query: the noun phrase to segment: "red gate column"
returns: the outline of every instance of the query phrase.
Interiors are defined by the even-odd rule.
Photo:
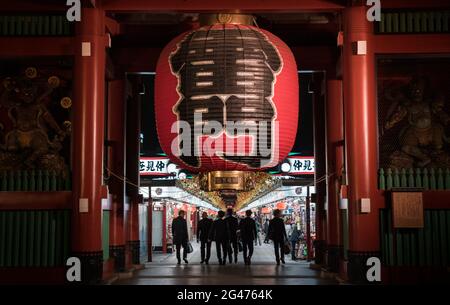
[[[83,9],[81,22],[77,22],[76,28],[74,73],[73,140],[73,190],[72,231],[72,250],[74,255],[80,258],[82,266],[81,274],[83,282],[92,283],[100,281],[102,274],[102,242],[101,238],[102,210],[101,198],[102,188],[104,129],[104,102],[105,68],[104,11],[97,9]]]
[[[327,207],[327,267],[330,272],[337,273],[339,270],[339,262],[342,245],[340,233],[339,216],[339,205],[338,196],[339,184],[342,168],[343,151],[342,142],[344,137],[343,114],[342,80],[327,80],[326,122],[327,132],[327,172],[330,176],[327,183],[327,198],[328,202]]]
[[[126,119],[126,177],[131,182],[126,185],[126,192],[129,199],[129,210],[127,215],[128,219],[127,224],[127,243],[129,259],[129,264],[136,265],[140,263],[139,219],[139,204],[143,202],[142,197],[139,193],[140,178],[139,173],[140,139],[140,113],[141,98],[142,88],[141,78],[131,76],[130,79],[132,86],[132,97],[127,100]]]
[[[116,176],[125,177],[124,154],[124,103],[125,97],[124,84],[124,80],[114,80],[109,82],[108,95],[109,99],[108,116],[108,126],[109,136],[108,134],[109,150],[108,167],[114,174],[109,174],[110,180],[109,184],[112,197],[112,212],[110,218],[110,255],[114,258],[115,272],[123,272],[125,268],[125,242],[124,219],[124,194],[125,188],[124,181]]]
[[[314,88],[313,109],[314,141],[315,175],[315,191],[316,195],[315,208],[315,228],[316,238],[314,241],[314,256],[315,264],[319,265],[323,265],[325,261],[326,239],[327,230],[326,225],[325,197],[326,193],[326,180],[325,178],[327,174],[326,169],[326,134],[325,99],[322,73],[313,75],[313,82],[310,86]]]
[[[129,235],[127,241],[128,246],[131,256],[131,265],[140,265],[140,251],[139,228],[139,204],[143,203],[142,196],[137,196],[133,196],[130,200],[130,210],[128,215],[129,219],[128,223],[129,227]]]
[[[377,141],[375,73],[375,62],[372,37],[373,24],[366,20],[366,6],[345,8],[344,15],[344,94],[346,162],[349,194],[349,243],[347,271],[350,281],[359,282],[366,281],[366,273],[367,269],[366,262],[369,257],[379,256],[379,209],[380,203],[377,199]],[[362,200],[370,203],[370,211],[362,212]]]

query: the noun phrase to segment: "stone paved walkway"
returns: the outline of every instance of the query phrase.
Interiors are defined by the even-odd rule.
[[[189,264],[176,265],[176,258],[175,254],[160,254],[154,253],[153,262],[145,264],[145,269],[136,272],[131,279],[117,281],[115,284],[142,285],[319,285],[337,284],[334,280],[319,278],[319,272],[309,268],[309,263],[305,261],[291,261],[290,256],[286,256],[286,264],[277,266],[275,262],[272,244],[264,244],[256,246],[252,261],[252,265],[248,266],[244,265],[241,252],[239,256],[239,260],[237,264],[234,263],[223,266],[218,265],[215,249],[215,244],[213,243],[209,265],[200,264],[200,253],[199,244],[193,242],[194,253],[189,254],[188,258]]]

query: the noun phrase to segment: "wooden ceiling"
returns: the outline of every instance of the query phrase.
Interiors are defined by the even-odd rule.
[[[121,29],[120,34],[113,39],[114,46],[141,47],[162,47],[175,37],[185,31],[189,30],[198,26],[198,14],[184,13],[115,13],[109,15],[120,24]],[[339,19],[340,15],[337,13],[264,13],[260,14],[254,14],[256,25],[271,32],[279,37],[290,46],[322,46],[324,45],[335,46],[337,34],[339,30]]]

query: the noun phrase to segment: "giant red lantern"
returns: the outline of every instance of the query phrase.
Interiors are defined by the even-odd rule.
[[[252,171],[275,166],[287,156],[295,141],[298,117],[298,79],[296,62],[288,46],[273,34],[253,26],[236,24],[212,24],[183,34],[175,38],[163,49],[157,65],[155,87],[155,108],[158,136],[162,148],[171,159],[180,166],[193,172],[226,171]]]

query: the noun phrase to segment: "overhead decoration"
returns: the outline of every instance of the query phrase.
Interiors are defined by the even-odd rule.
[[[249,191],[245,192],[241,192],[237,193],[237,202],[235,208],[237,210],[244,208],[252,202],[262,197],[272,191],[273,191],[282,186],[281,180],[273,178],[270,174],[263,172],[257,172],[253,174],[252,181],[253,179],[255,187]]]
[[[34,67],[28,67],[25,71],[25,73],[26,77],[32,79],[37,77],[37,69]]]
[[[237,15],[226,15],[220,14],[208,19],[210,24],[179,36],[173,40],[163,49],[157,65],[155,84],[155,110],[158,135],[161,147],[173,162],[194,173],[213,172],[205,175],[210,182],[202,184],[207,189],[229,189],[241,191],[246,189],[245,176],[237,171],[255,171],[275,166],[288,155],[295,141],[299,111],[297,66],[293,54],[287,45],[271,33],[250,25],[238,24],[244,20],[252,20],[251,16]],[[224,175],[223,171],[236,171]]]
[[[270,174],[263,172],[248,172],[246,174],[248,179],[253,182],[252,188],[247,190],[241,191],[236,194],[237,199],[234,208],[238,210],[243,208],[255,200],[280,187],[281,185],[281,181],[272,177]],[[228,204],[224,199],[221,191],[205,191],[202,185],[201,179],[202,179],[200,175],[194,175],[192,179],[177,180],[177,186],[189,193],[202,199],[212,204],[218,208],[225,209]]]
[[[208,192],[201,189],[200,186],[200,180],[198,175],[194,175],[192,179],[185,179],[177,180],[176,186],[197,197],[209,203],[218,208],[223,208],[224,204],[219,192],[217,191]]]

